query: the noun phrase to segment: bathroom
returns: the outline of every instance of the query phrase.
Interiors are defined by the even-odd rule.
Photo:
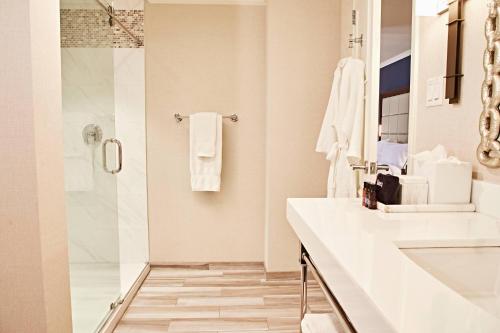
[[[65,0],[27,1],[1,0],[0,9],[1,68],[0,73],[0,189],[0,237],[1,279],[0,332],[119,332],[305,332],[500,332],[500,274],[500,212],[495,199],[500,191],[500,145],[495,63],[500,1],[494,0]],[[195,140],[211,141],[206,154]],[[349,98],[342,97],[344,83],[349,84]],[[399,193],[389,189],[390,181],[397,181]],[[348,127],[348,136],[334,132]]]

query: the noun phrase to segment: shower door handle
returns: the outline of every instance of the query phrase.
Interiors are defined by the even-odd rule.
[[[107,139],[103,142],[102,149],[102,153],[103,167],[105,171],[112,174],[116,174],[120,172],[122,169],[123,154],[122,153],[122,146],[121,142],[117,139],[115,138],[111,138],[113,139]],[[117,158],[118,162],[117,164],[117,168],[112,170],[108,169],[107,162],[107,145],[108,143],[112,143],[116,144],[117,148]]]

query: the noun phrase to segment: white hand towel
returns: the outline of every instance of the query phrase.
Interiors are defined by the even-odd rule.
[[[222,115],[216,114],[215,128],[211,134],[215,139],[214,150],[213,156],[200,156],[199,151],[206,148],[200,148],[199,143],[199,139],[208,137],[207,129],[201,125],[207,122],[207,126],[211,126],[205,117],[199,117],[200,113],[190,116],[190,158],[191,186],[193,191],[199,191],[216,192],[220,191],[222,162]],[[205,155],[210,155],[208,150],[204,150]]]
[[[217,113],[211,112],[202,112],[190,116],[190,120],[191,132],[193,136],[194,146],[195,152],[198,157],[214,157],[216,153],[217,122]]]

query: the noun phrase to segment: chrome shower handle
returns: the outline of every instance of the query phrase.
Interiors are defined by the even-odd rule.
[[[122,169],[123,157],[122,146],[121,142],[117,139],[112,139],[114,140],[113,142],[117,145],[118,151],[118,166],[116,170],[114,170],[113,174],[119,173]]]
[[[121,142],[117,139],[115,138],[111,138],[113,139],[107,139],[103,142],[102,149],[102,153],[103,167],[105,171],[112,174],[116,174],[120,172],[122,169],[123,155],[122,150],[122,146]],[[117,168],[112,170],[108,169],[107,162],[107,144],[109,143],[113,143],[117,145],[117,153],[118,163]]]

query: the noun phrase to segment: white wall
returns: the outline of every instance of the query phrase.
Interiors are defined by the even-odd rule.
[[[477,161],[476,150],[480,142],[479,129],[479,119],[482,109],[481,94],[481,87],[484,79],[483,56],[486,45],[484,34],[484,23],[487,16],[487,6],[485,1],[466,1],[464,7],[465,17],[463,43],[463,67],[462,94],[460,103],[455,105],[449,105],[446,100],[444,105],[437,107],[425,107],[426,83],[429,78],[442,77],[446,74],[447,22],[448,18],[447,14],[436,17],[421,18],[419,24],[419,33],[418,48],[420,53],[418,67],[418,95],[416,143],[418,151],[432,148],[438,144],[443,144],[451,154],[463,160],[473,162],[474,176],[475,178],[491,182],[500,183],[500,169],[487,169]]]

